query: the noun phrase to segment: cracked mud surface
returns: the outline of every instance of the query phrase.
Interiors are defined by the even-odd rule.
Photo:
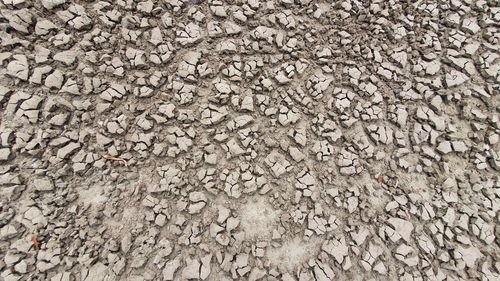
[[[219,0],[76,1],[58,0],[0,0],[0,280],[98,281],[103,280],[281,280],[285,281],[370,280],[500,280],[500,94],[500,4],[492,0],[407,1]]]

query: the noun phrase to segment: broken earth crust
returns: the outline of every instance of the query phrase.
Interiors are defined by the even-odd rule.
[[[500,280],[499,218],[500,198],[499,92],[500,78],[500,8],[495,0],[408,1],[216,0],[111,1],[1,0],[0,13],[0,280],[94,281],[99,280],[265,280],[303,281],[350,280]]]

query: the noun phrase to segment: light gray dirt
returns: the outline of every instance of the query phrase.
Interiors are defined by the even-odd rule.
[[[48,0],[0,0],[0,281],[35,280],[64,281],[217,280],[284,281],[373,280],[500,281],[500,4],[493,0],[454,0],[440,1],[352,0],[330,1],[298,0],[120,0],[86,1]]]

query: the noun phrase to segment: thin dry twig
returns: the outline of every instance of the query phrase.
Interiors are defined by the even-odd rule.
[[[31,242],[32,240],[33,246],[34,246],[36,251],[38,252],[40,249],[40,242],[38,241],[38,237],[36,235],[32,235],[31,238]]]
[[[106,160],[110,160],[123,162],[126,167],[128,167],[128,163],[127,162],[124,158],[111,156],[112,155],[105,155],[103,156]]]

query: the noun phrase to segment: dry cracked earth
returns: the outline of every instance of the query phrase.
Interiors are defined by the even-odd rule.
[[[286,281],[369,280],[471,280],[500,281],[500,3],[493,0],[400,1],[392,0],[345,0],[337,1],[291,0],[115,0],[99,1],[35,0],[0,0],[0,280],[98,281],[103,280],[281,280]]]

